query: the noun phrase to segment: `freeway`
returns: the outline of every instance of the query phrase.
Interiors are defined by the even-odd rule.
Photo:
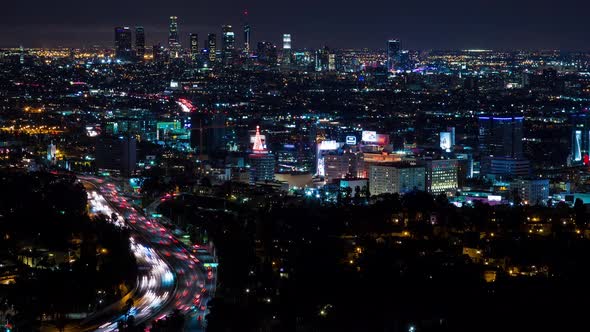
[[[123,313],[119,310],[112,310],[108,319],[99,319],[110,314],[103,312],[94,316],[85,323],[89,325],[96,324],[95,331],[115,331],[119,322],[125,319],[127,314],[134,315],[136,324],[146,323],[163,318],[177,310],[186,315],[185,331],[199,331],[204,329],[203,324],[208,302],[212,297],[215,290],[215,271],[208,269],[167,229],[155,220],[147,218],[130,204],[127,199],[114,183],[100,178],[80,176],[80,180],[89,188],[89,200],[92,212],[113,216],[112,222],[121,227],[130,227],[132,236],[131,247],[137,259],[139,269],[137,286],[129,296],[134,300],[130,313]],[[112,305],[120,309],[121,303]]]

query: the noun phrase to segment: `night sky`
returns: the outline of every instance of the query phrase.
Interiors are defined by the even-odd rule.
[[[185,44],[190,32],[198,32],[202,42],[208,32],[220,33],[221,24],[233,24],[238,43],[242,43],[241,25],[244,21],[241,14],[248,9],[253,41],[267,40],[278,43],[282,33],[292,33],[294,48],[323,46],[384,48],[386,38],[401,37],[404,49],[461,49],[466,48],[590,50],[590,29],[587,15],[590,10],[590,0],[422,0],[418,1],[372,0],[359,1],[345,0],[320,0],[276,1],[262,0],[245,1],[227,0],[210,1],[186,0],[101,0],[97,1],[67,0],[10,0],[4,0],[0,10],[0,46],[5,47],[22,45],[26,47],[53,46],[79,47],[96,45],[109,46],[113,45],[113,27],[119,25],[129,26],[142,25],[146,28],[148,45],[166,40],[168,15],[179,16],[179,29]]]

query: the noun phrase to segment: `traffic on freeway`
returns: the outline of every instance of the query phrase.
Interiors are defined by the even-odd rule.
[[[136,288],[132,293],[132,303],[128,311],[118,313],[98,327],[97,331],[116,331],[119,323],[131,315],[134,316],[136,325],[162,319],[177,309],[186,316],[185,330],[195,331],[204,330],[204,318],[207,312],[207,303],[213,295],[215,288],[215,272],[211,267],[207,267],[168,230],[155,219],[147,218],[130,204],[128,200],[113,182],[93,177],[79,177],[81,181],[87,184],[90,208],[92,213],[100,213],[106,215],[108,219],[119,227],[127,227],[131,229],[131,248],[136,257],[139,269]]]

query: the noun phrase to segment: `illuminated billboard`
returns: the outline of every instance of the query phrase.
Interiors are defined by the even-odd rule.
[[[374,131],[362,131],[362,140],[363,142],[376,143],[377,141],[377,133]]]
[[[440,132],[440,148],[449,153],[452,147],[451,143],[452,144],[451,140],[452,140],[451,136],[451,132]]]
[[[329,140],[331,141],[322,141],[318,146],[318,151],[337,150],[340,146],[341,145],[337,142],[333,140]]]
[[[574,156],[573,156],[575,161],[581,161],[582,159],[581,147],[582,143],[582,133],[580,130],[576,130],[575,133],[574,144],[574,148],[573,150]]]
[[[357,140],[356,136],[346,136],[346,144],[349,145],[355,145],[357,144]]]
[[[489,200],[487,201],[493,201],[500,202],[502,199],[502,197],[498,195],[488,195],[487,199]]]

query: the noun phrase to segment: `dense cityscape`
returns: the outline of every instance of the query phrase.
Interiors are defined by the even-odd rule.
[[[113,26],[112,44],[81,48],[19,46],[0,50],[0,331],[405,331],[586,331],[585,300],[590,294],[590,107],[590,52],[550,50],[411,50],[398,38],[384,39],[381,48],[298,47],[297,35],[278,30],[274,40],[258,40],[256,26],[244,11],[239,25],[225,24],[205,35],[183,29],[181,16],[166,16],[168,40],[159,41],[143,26]]]

